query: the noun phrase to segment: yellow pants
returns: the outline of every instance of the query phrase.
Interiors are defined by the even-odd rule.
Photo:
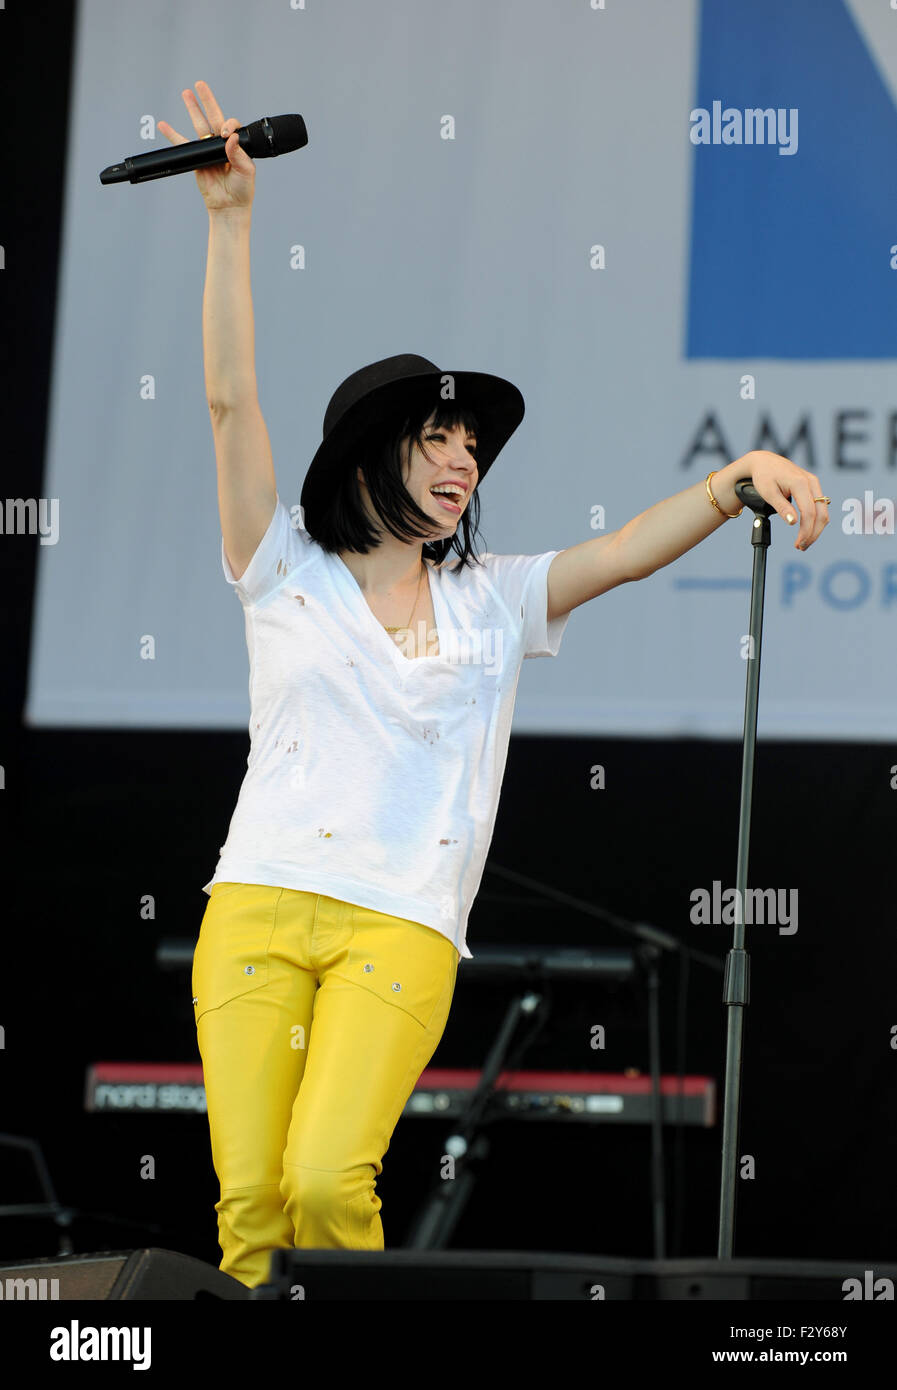
[[[224,882],[213,885],[193,957],[192,992],[208,1109],[212,1158],[221,1191],[216,1207],[222,1270],[250,1287],[267,1281],[273,1247],[384,1249],[384,1238],[375,1186],[394,1127],[445,1029],[460,955],[450,939],[424,925],[322,895],[276,887]]]

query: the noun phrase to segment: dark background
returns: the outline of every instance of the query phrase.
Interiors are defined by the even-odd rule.
[[[204,1117],[87,1115],[82,1107],[86,1067],[93,1061],[198,1061],[188,975],[159,972],[154,953],[161,937],[196,938],[206,900],[199,887],[212,873],[245,770],[248,740],[244,733],[36,730],[23,727],[37,538],[0,535],[2,658],[3,957],[0,966],[1,1069],[5,1131],[40,1141],[61,1201],[86,1212],[72,1228],[76,1250],[157,1245],[219,1262],[213,1206],[218,1194]],[[755,1156],[756,1178],[740,1182],[736,1255],[894,1259],[895,1085],[895,935],[891,888],[894,842],[893,746],[764,742],[758,750],[749,882],[799,889],[800,927],[792,938],[748,927],[753,983],[746,1032],[740,1153]],[[695,886],[734,882],[741,743],[513,737],[489,864],[512,868],[623,916],[654,924],[724,958],[730,930],[688,925],[689,894]],[[3,13],[5,114],[2,303],[6,440],[3,496],[41,497],[60,237],[74,6],[34,1]],[[455,1237],[454,1247],[572,1250],[618,1255],[650,1255],[649,1129],[641,1126],[514,1124],[493,1130],[491,1157]],[[548,1023],[524,1059],[526,1067],[611,1070],[648,1067],[645,998],[638,989],[601,990],[570,984],[554,986]],[[488,867],[468,926],[472,951],[489,943],[626,945],[626,940],[594,919],[514,887]],[[715,1254],[719,1182],[719,1128],[665,1133],[669,1254]],[[444,1146],[445,1125],[408,1119],[396,1129],[378,1186],[387,1245],[400,1245]],[[478,1067],[498,1026],[511,988],[477,986],[461,970],[453,1010],[434,1064]],[[688,971],[684,1069],[722,1078],[726,1039],[720,975],[694,962]],[[0,1262],[56,1250],[49,1223],[0,1216]],[[662,1069],[676,1070],[680,960],[668,956],[661,971]],[[0,1204],[39,1199],[28,1165],[0,1147]],[[590,1029],[599,1022],[608,1029],[605,1052],[590,1050]],[[589,768],[605,765],[608,790],[589,790]],[[155,896],[156,920],[141,920],[138,901],[145,892]],[[140,1179],[143,1155],[155,1157],[156,1178]]]

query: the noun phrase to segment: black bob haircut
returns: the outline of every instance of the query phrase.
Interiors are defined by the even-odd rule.
[[[440,564],[453,548],[460,558],[458,569],[472,562],[481,563],[472,541],[478,532],[479,512],[478,485],[464,509],[454,535],[437,541],[425,540],[434,523],[415,502],[405,487],[402,441],[408,437],[430,458],[422,437],[428,420],[434,416],[428,432],[458,426],[477,434],[477,421],[473,411],[455,401],[425,399],[415,402],[367,426],[363,438],[342,467],[326,505],[303,518],[308,533],[329,553],[345,549],[366,554],[380,544],[380,537],[367,516],[360,493],[356,469],[361,467],[374,509],[388,531],[399,540],[423,539],[422,555]]]

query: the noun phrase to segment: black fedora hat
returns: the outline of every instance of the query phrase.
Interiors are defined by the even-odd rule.
[[[419,401],[432,403],[433,408],[449,399],[472,410],[478,418],[477,463],[479,484],[523,417],[525,408],[522,394],[511,382],[491,374],[466,371],[444,371],[423,356],[402,354],[380,360],[354,372],[337,387],[329,402],[323,421],[323,439],[311,462],[303,484],[300,500],[304,512],[325,503],[340,467],[345,465],[352,450],[372,424],[394,416],[399,410]]]

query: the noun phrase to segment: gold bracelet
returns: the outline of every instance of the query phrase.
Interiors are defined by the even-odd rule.
[[[743,506],[735,514],[726,513],[723,511],[713,494],[710,485],[710,480],[718,470],[712,470],[708,474],[705,480],[705,485],[708,497],[714,508],[724,516],[733,519],[741,515],[743,510]]]

